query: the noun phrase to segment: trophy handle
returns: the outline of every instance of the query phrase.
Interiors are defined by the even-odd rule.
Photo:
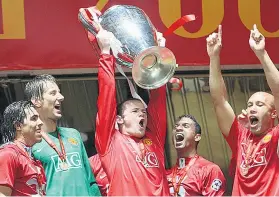
[[[82,13],[81,12],[78,14],[78,18],[80,22],[81,22],[85,29],[86,29],[95,36],[97,36],[95,35],[99,32],[100,28],[100,25],[96,22],[93,20],[90,21],[86,19]]]

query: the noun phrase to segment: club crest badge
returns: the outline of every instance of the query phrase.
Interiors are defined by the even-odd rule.
[[[74,145],[78,145],[78,141],[74,138],[70,137],[72,138],[68,138],[68,142]]]
[[[144,139],[143,138],[143,142],[144,144],[149,146],[152,145],[152,140],[148,138]]]

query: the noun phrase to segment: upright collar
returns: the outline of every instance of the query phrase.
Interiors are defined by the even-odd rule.
[[[177,163],[178,169],[181,169],[188,165],[191,160],[193,159],[197,160],[196,159],[200,156],[197,154],[192,157],[181,157],[177,158]]]

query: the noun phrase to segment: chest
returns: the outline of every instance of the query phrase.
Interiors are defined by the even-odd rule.
[[[19,157],[19,164],[16,172],[15,183],[15,188],[27,192],[37,193],[39,190],[39,184],[38,180],[39,174],[39,168],[32,162],[26,159],[26,157],[20,156]]]
[[[43,163],[44,167],[48,169],[48,168],[53,167],[56,172],[63,171],[62,167],[63,163],[67,163],[67,169],[76,168],[82,168],[82,153],[83,155],[82,145],[78,138],[73,137],[61,136],[61,140],[63,144],[65,156],[65,160],[64,162],[60,156],[58,155],[63,153],[60,143],[59,139],[51,136],[51,139],[57,148],[59,152],[58,153],[45,141],[42,142],[33,152],[34,156],[40,160]]]
[[[196,195],[201,195],[202,182],[202,178],[201,175],[193,170],[190,169],[186,174],[185,171],[181,170],[175,173],[173,172],[167,176],[167,177],[171,195],[175,195],[175,193],[177,193],[181,196]]]

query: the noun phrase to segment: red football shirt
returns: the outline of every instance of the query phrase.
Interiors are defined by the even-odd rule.
[[[9,186],[12,190],[12,196],[27,196],[39,194],[39,182],[38,178],[40,177],[41,183],[44,184],[43,189],[45,188],[46,180],[42,165],[39,161],[34,161],[29,158],[19,147],[12,143],[7,144],[0,148],[0,185]],[[41,170],[41,176],[38,172],[38,168]]]
[[[165,86],[151,91],[149,104],[147,109],[148,115],[148,123],[145,137],[142,140],[124,135],[115,129],[116,113],[116,93],[114,73],[114,58],[110,55],[101,55],[99,63],[99,70],[98,75],[99,85],[98,112],[96,122],[96,146],[104,169],[108,177],[110,184],[108,195],[129,196],[169,196],[169,190],[164,168],[164,145],[166,133],[166,93]],[[146,148],[146,153],[143,161],[135,151],[133,147],[138,146],[142,141]]]
[[[178,192],[178,196],[221,196],[224,194],[226,187],[226,181],[224,176],[220,168],[215,164],[207,160],[200,156],[199,155],[195,161],[191,166],[191,158],[178,158],[177,162],[175,166],[169,170],[167,170],[167,176],[169,184],[170,192],[172,196],[175,196],[175,189],[179,187]],[[187,166],[190,163],[190,166],[187,171]],[[173,184],[174,181],[177,184]]]
[[[109,187],[109,184],[107,176],[103,169],[102,165],[101,164],[100,158],[98,154],[95,155],[89,158],[90,165],[93,173],[95,177],[97,183],[100,189],[102,196],[107,196],[108,191]]]
[[[232,195],[235,196],[253,195],[258,196],[278,196],[279,194],[277,190],[278,184],[279,160],[277,151],[279,131],[279,125],[269,130],[265,135],[261,136],[256,136],[252,134],[249,130],[244,127],[235,119],[232,125],[229,135],[226,139],[231,148],[232,151],[236,158],[236,168]]]

